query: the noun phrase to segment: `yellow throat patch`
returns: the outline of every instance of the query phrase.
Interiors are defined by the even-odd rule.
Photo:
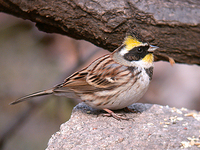
[[[150,53],[146,55],[142,60],[143,61],[149,63],[153,63],[154,59],[154,58],[153,54]]]
[[[130,50],[134,47],[139,46],[141,43],[142,45],[142,43],[138,41],[135,37],[129,36],[127,37],[126,38],[124,42],[125,46],[126,44],[126,49],[129,51]]]

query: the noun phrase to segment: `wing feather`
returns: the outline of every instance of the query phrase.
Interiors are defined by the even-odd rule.
[[[66,79],[65,79],[64,83],[63,83],[59,85],[54,88],[54,93],[57,94],[64,94],[69,97],[68,95],[72,94],[73,95],[74,93],[78,95],[81,94],[89,94],[100,91],[106,90],[110,90],[117,87],[121,86],[122,84],[126,82],[127,84],[129,78],[125,77],[133,73],[131,73],[127,66],[123,66],[113,61],[111,57],[108,55],[104,57],[99,59],[95,61],[88,67],[78,72],[76,72]]]

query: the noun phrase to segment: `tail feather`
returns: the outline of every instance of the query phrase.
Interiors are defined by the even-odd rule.
[[[25,101],[30,98],[40,96],[53,94],[53,89],[48,89],[50,90],[46,90],[33,93],[20,98],[15,101],[9,104],[12,105]]]

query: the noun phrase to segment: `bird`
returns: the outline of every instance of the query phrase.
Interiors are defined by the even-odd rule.
[[[74,73],[68,77],[61,83],[57,85],[50,89],[37,92],[28,95],[20,98],[9,104],[13,105],[34,97],[53,94],[60,96],[65,96],[69,98],[78,98],[89,106],[93,108],[103,110],[108,113],[108,116],[111,116],[118,120],[124,119],[127,120],[129,119],[127,118],[115,113],[112,111],[125,108],[141,99],[147,90],[152,79],[154,63],[154,57],[153,52],[159,47],[151,45],[135,32],[132,31],[127,33],[121,45],[111,53],[100,57],[92,62],[91,64],[81,70]]]

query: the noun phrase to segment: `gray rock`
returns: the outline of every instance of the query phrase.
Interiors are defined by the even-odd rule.
[[[123,120],[119,121],[111,117],[104,117],[102,114],[105,112],[98,110],[94,109],[90,107],[83,103],[79,103],[73,110],[70,120],[65,123],[61,125],[60,130],[53,135],[49,140],[47,150],[77,149],[131,149],[138,150],[149,149],[183,149],[199,149],[198,145],[200,141],[199,139],[200,131],[200,115],[198,112],[185,109],[185,108],[180,109],[157,105],[136,103],[128,107],[141,112],[139,113],[126,112],[122,110],[114,112],[124,114],[131,120]]]

